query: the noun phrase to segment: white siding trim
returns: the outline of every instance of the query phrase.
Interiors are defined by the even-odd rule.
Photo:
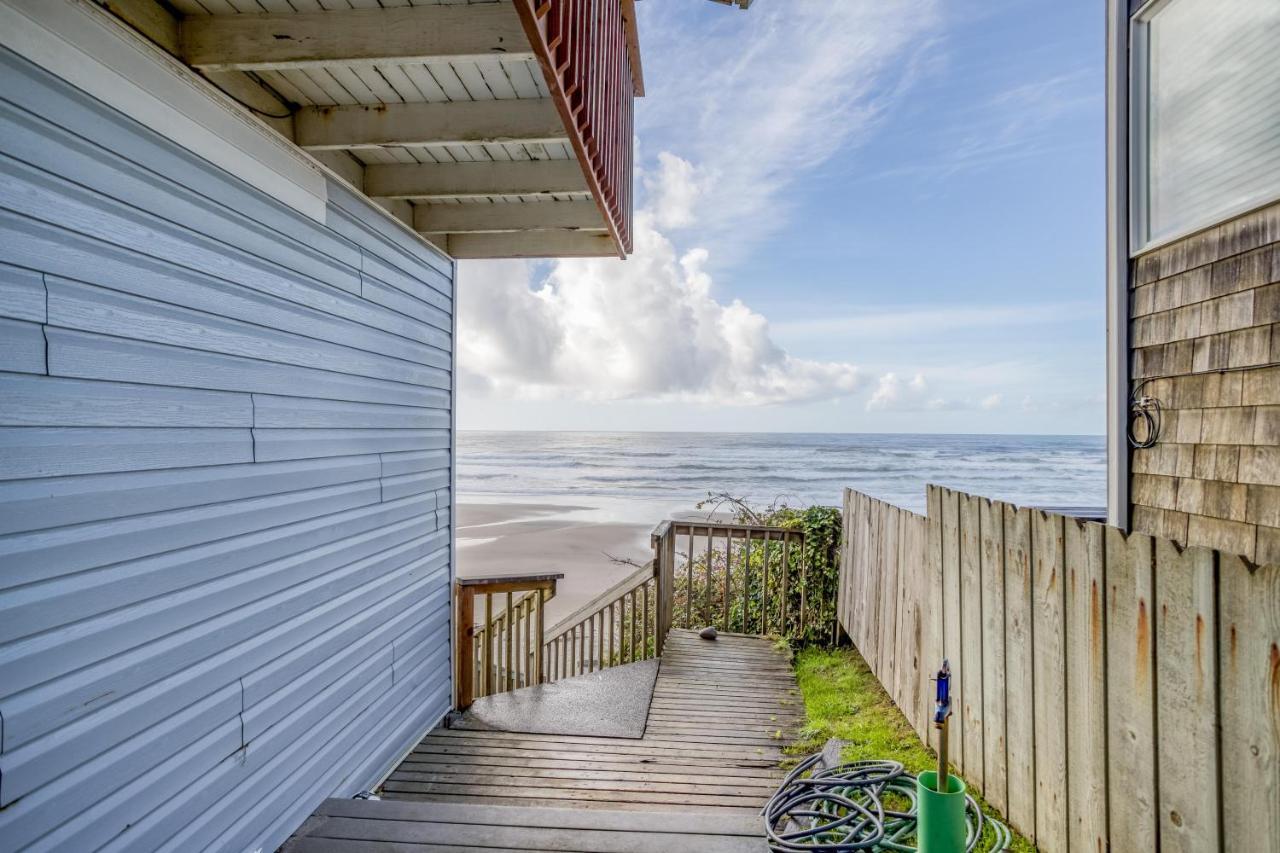
[[[317,166],[282,138],[228,106],[219,94],[177,62],[116,21],[109,14],[82,0],[0,0],[0,44],[194,153],[313,219],[324,223],[327,197],[325,177]]]
[[[1127,530],[1129,526],[1130,502],[1130,458],[1127,438],[1130,384],[1129,318],[1130,278],[1129,242],[1130,230],[1128,189],[1129,125],[1128,93],[1129,77],[1129,25],[1128,0],[1107,0],[1106,66],[1107,208],[1107,280],[1106,284],[1107,352],[1107,523]]]

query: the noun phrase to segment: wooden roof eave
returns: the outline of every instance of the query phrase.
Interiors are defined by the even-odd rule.
[[[457,224],[456,244],[471,257],[490,250],[494,257],[625,256],[630,249],[630,177],[622,187],[617,164],[631,156],[618,148],[624,134],[600,120],[620,113],[616,108],[588,115],[574,108],[573,94],[561,90],[538,17],[555,6],[554,0],[513,0],[503,17],[501,5],[428,6],[287,13],[219,14],[193,17],[157,0],[131,0],[109,6],[116,16],[218,87],[333,173],[379,204],[393,217],[417,232],[435,246],[451,243],[437,228]],[[257,72],[300,67],[345,68],[352,63],[424,61],[498,55],[537,62],[547,87],[542,104],[529,100],[329,103],[280,94],[259,77]],[[610,95],[642,85],[636,44],[633,0],[619,0],[619,8],[589,2],[570,9],[593,39],[606,33],[611,46],[607,51],[594,44],[574,55],[589,75],[586,88],[603,80],[603,63],[609,62]],[[552,142],[567,146],[579,160],[491,160],[391,165],[359,156],[359,151],[399,145],[498,144],[506,142]],[[496,204],[493,222],[474,222],[479,213],[433,215],[435,204],[491,200],[525,207],[554,203],[556,209],[515,215]],[[589,205],[598,210],[598,220],[591,220]],[[547,200],[534,205],[528,195]]]

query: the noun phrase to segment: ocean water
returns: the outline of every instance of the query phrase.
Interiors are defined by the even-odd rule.
[[[762,506],[780,498],[793,505],[839,504],[845,486],[919,512],[924,509],[926,483],[935,483],[979,495],[1027,505],[1104,507],[1106,466],[1103,436],[945,435],[897,434],[496,432],[459,431],[457,477],[459,500],[488,502],[537,500],[560,504],[660,507],[661,512],[689,509],[710,492],[727,492]]]

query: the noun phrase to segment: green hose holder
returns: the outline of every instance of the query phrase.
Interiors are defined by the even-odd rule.
[[[966,786],[962,779],[948,773],[945,792],[938,792],[937,771],[926,771],[918,774],[916,786],[918,808],[917,845],[919,853],[964,853],[966,842]]]

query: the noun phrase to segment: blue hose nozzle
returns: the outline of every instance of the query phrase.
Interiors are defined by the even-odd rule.
[[[951,675],[948,660],[944,659],[942,666],[935,676],[936,688],[936,703],[934,715],[934,725],[941,725],[952,713],[951,705],[950,684]]]

